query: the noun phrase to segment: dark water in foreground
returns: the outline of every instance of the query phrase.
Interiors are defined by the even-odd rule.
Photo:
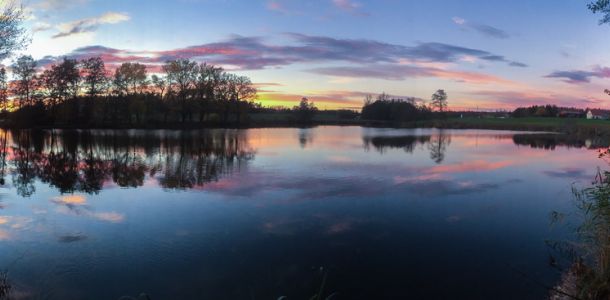
[[[308,299],[318,291],[322,278],[321,266],[327,274],[325,296],[336,292],[337,299],[542,299],[548,292],[533,280],[552,286],[560,274],[549,266],[549,252],[544,240],[564,238],[564,230],[550,227],[549,214],[552,210],[571,211],[571,183],[587,184],[603,162],[597,159],[593,141],[572,141],[549,135],[488,131],[390,130],[353,127],[322,127],[313,129],[266,129],[197,131],[182,133],[172,131],[0,132],[0,138],[6,137],[6,163],[2,171],[5,182],[0,200],[0,268],[8,269],[15,299],[113,299],[145,292],[155,299],[278,299]]]

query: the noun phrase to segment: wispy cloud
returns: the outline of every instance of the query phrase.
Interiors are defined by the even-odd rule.
[[[513,61],[503,56],[483,50],[441,43],[428,42],[410,46],[387,43],[373,40],[355,39],[343,39],[321,36],[313,36],[295,33],[284,33],[290,42],[286,44],[271,44],[261,37],[247,37],[235,35],[224,41],[168,50],[150,51],[135,51],[97,46],[90,46],[77,49],[65,56],[80,59],[99,55],[110,67],[129,61],[146,64],[153,69],[160,69],[161,64],[169,60],[184,58],[221,65],[228,69],[253,70],[282,67],[296,64],[333,62],[340,63],[349,63],[351,67],[319,69],[312,70],[317,73],[338,76],[345,72],[346,78],[362,77],[366,75],[371,77],[395,80],[409,77],[426,76],[452,78],[468,82],[500,82],[504,80],[492,76],[469,72],[447,71],[446,66],[464,62],[465,58],[522,67],[526,65]],[[43,65],[54,62],[59,57],[46,57],[39,63]]]
[[[575,84],[589,83],[592,78],[610,78],[610,68],[606,67],[596,66],[591,71],[579,70],[573,70],[555,71],[545,76],[547,78],[555,78],[560,79],[566,83]]]
[[[530,91],[516,91],[512,90],[508,91],[504,91],[495,89],[497,90],[482,90],[469,92],[470,97],[475,97],[490,105],[497,107],[510,107],[549,104],[554,104],[562,106],[575,107],[596,107],[602,105],[605,101],[599,98],[577,96],[540,90]]]
[[[447,70],[438,68],[413,66],[407,65],[378,64],[376,65],[333,67],[319,68],[308,70],[311,72],[324,75],[348,77],[365,78],[374,78],[390,80],[403,80],[409,78],[430,77],[448,79],[463,82],[478,84],[487,84],[491,83],[504,84],[513,84],[508,80],[491,75],[479,73]]]
[[[453,22],[461,27],[469,30],[473,30],[487,37],[499,39],[507,39],[511,37],[509,33],[501,29],[488,25],[470,22],[462,18],[458,17],[452,18]]]
[[[38,2],[34,3],[33,7],[36,8],[46,10],[63,10],[85,4],[89,1],[87,0],[43,0]]]
[[[63,23],[57,26],[59,32],[52,37],[57,38],[65,37],[77,34],[92,32],[96,31],[100,25],[107,24],[115,24],[127,21],[131,18],[127,13],[108,12],[104,14],[97,17],[88,18],[66,23]]]
[[[353,15],[366,16],[370,15],[370,14],[361,10],[362,4],[351,0],[332,0],[332,2],[335,6],[344,11],[353,14]]]
[[[53,27],[52,25],[46,22],[36,22],[31,29],[33,33],[45,31],[52,29]]]

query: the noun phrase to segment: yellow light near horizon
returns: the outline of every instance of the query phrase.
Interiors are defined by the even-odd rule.
[[[312,96],[307,94],[300,96],[301,95],[286,94],[264,93],[259,93],[258,98],[255,102],[261,103],[265,107],[276,107],[280,106],[290,108],[299,104],[302,98],[305,97],[314,102],[317,108],[323,110],[346,109],[360,109],[361,104],[358,100],[354,100],[353,103],[348,103],[344,100],[335,100],[329,97]]]

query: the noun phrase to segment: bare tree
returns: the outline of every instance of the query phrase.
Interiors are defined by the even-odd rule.
[[[82,74],[85,84],[87,88],[87,95],[95,97],[105,92],[108,79],[107,74],[103,60],[99,57],[92,57],[82,61]]]
[[[64,60],[59,64],[53,65],[42,73],[41,80],[48,94],[48,97],[51,101],[51,106],[57,105],[70,97],[76,97],[79,90],[80,74],[76,60],[64,58]]]
[[[200,122],[202,122],[206,113],[208,113],[208,109],[212,101],[216,100],[216,95],[217,87],[220,83],[224,73],[224,69],[204,63],[199,65],[198,70],[195,87],[196,91],[196,97],[199,105],[199,116]]]
[[[0,60],[10,57],[13,52],[24,48],[28,42],[28,40],[25,35],[26,32],[23,26],[24,16],[24,11],[22,7],[18,6],[13,1],[0,1],[0,8],[1,12],[0,21]]]
[[[198,66],[196,62],[185,59],[177,59],[179,60],[168,61],[163,67],[163,68],[167,75],[168,85],[171,87],[175,87],[177,90],[181,105],[182,122],[186,121],[187,109],[187,99],[189,93],[194,86],[197,75],[197,68]]]
[[[3,67],[1,68],[0,69],[0,103],[2,107],[2,111],[7,111],[8,101],[8,85],[6,69]]]
[[[117,70],[116,68],[112,81],[114,94],[119,95],[121,96],[129,93],[129,83],[127,79],[127,75],[118,68]]]
[[[234,78],[234,84],[236,99],[238,101],[251,101],[257,99],[257,90],[252,83],[249,77],[245,76],[238,76]]]
[[[151,80],[153,85],[159,93],[160,98],[163,98],[165,90],[166,90],[167,86],[167,81],[166,79],[155,74],[154,73],[151,77]]]
[[[123,63],[120,67],[116,69],[115,74],[115,80],[118,78],[122,86],[123,90],[128,93],[130,92],[134,94],[143,91],[147,83],[147,73],[146,66],[142,64],[138,63],[131,63]]]
[[[25,104],[30,103],[31,97],[34,91],[36,82],[36,70],[37,64],[32,57],[33,56],[25,55],[18,58],[12,67],[13,73],[16,78],[16,81],[14,93],[19,97],[18,107],[21,108]]]

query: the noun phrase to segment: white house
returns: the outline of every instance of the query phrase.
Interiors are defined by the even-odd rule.
[[[610,118],[610,112],[605,110],[595,109],[588,109],[586,115],[587,119],[599,119],[606,120]]]

